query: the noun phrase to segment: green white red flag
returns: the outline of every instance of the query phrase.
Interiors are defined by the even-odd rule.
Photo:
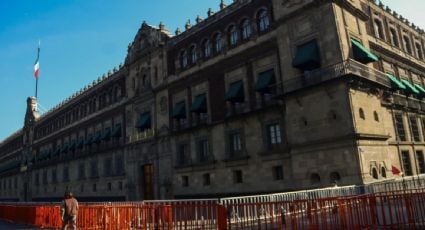
[[[34,65],[34,77],[37,78],[39,77],[39,62],[40,46],[40,42],[38,47],[37,54],[37,58]]]

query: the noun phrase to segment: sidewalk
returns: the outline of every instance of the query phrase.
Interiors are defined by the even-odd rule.
[[[0,220],[0,229],[9,230],[25,230],[36,229],[36,228],[20,224],[16,224],[10,223],[6,221],[2,220]]]

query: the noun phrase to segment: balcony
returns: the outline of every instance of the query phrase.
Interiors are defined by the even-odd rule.
[[[135,132],[128,137],[128,142],[131,143],[142,141],[149,139],[155,136],[155,130],[151,129],[148,129],[142,132]]]
[[[292,79],[288,80],[276,85],[276,92],[280,92],[281,96],[298,90],[320,84],[321,83],[335,79],[340,78],[352,77],[353,76],[368,80],[389,88],[392,86],[386,74],[368,66],[350,59],[346,60],[346,61],[311,71],[307,71],[303,74]]]

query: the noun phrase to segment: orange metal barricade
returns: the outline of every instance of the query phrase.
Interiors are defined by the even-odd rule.
[[[162,229],[166,230],[177,229],[218,229],[222,230],[239,229],[368,229],[420,229],[425,227],[425,192],[418,190],[410,191],[395,191],[367,195],[340,197],[286,201],[237,203],[222,205],[216,202],[205,202],[199,201],[185,202],[167,202],[133,203],[129,202],[96,204],[80,204],[77,220],[77,227],[81,229]],[[17,204],[0,204],[0,218],[17,223],[22,223],[41,228],[59,228],[62,224],[59,205],[28,205],[16,203]]]

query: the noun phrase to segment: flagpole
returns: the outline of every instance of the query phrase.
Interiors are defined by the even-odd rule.
[[[38,97],[37,98],[38,88],[38,76],[36,79],[35,95],[36,100]]]

